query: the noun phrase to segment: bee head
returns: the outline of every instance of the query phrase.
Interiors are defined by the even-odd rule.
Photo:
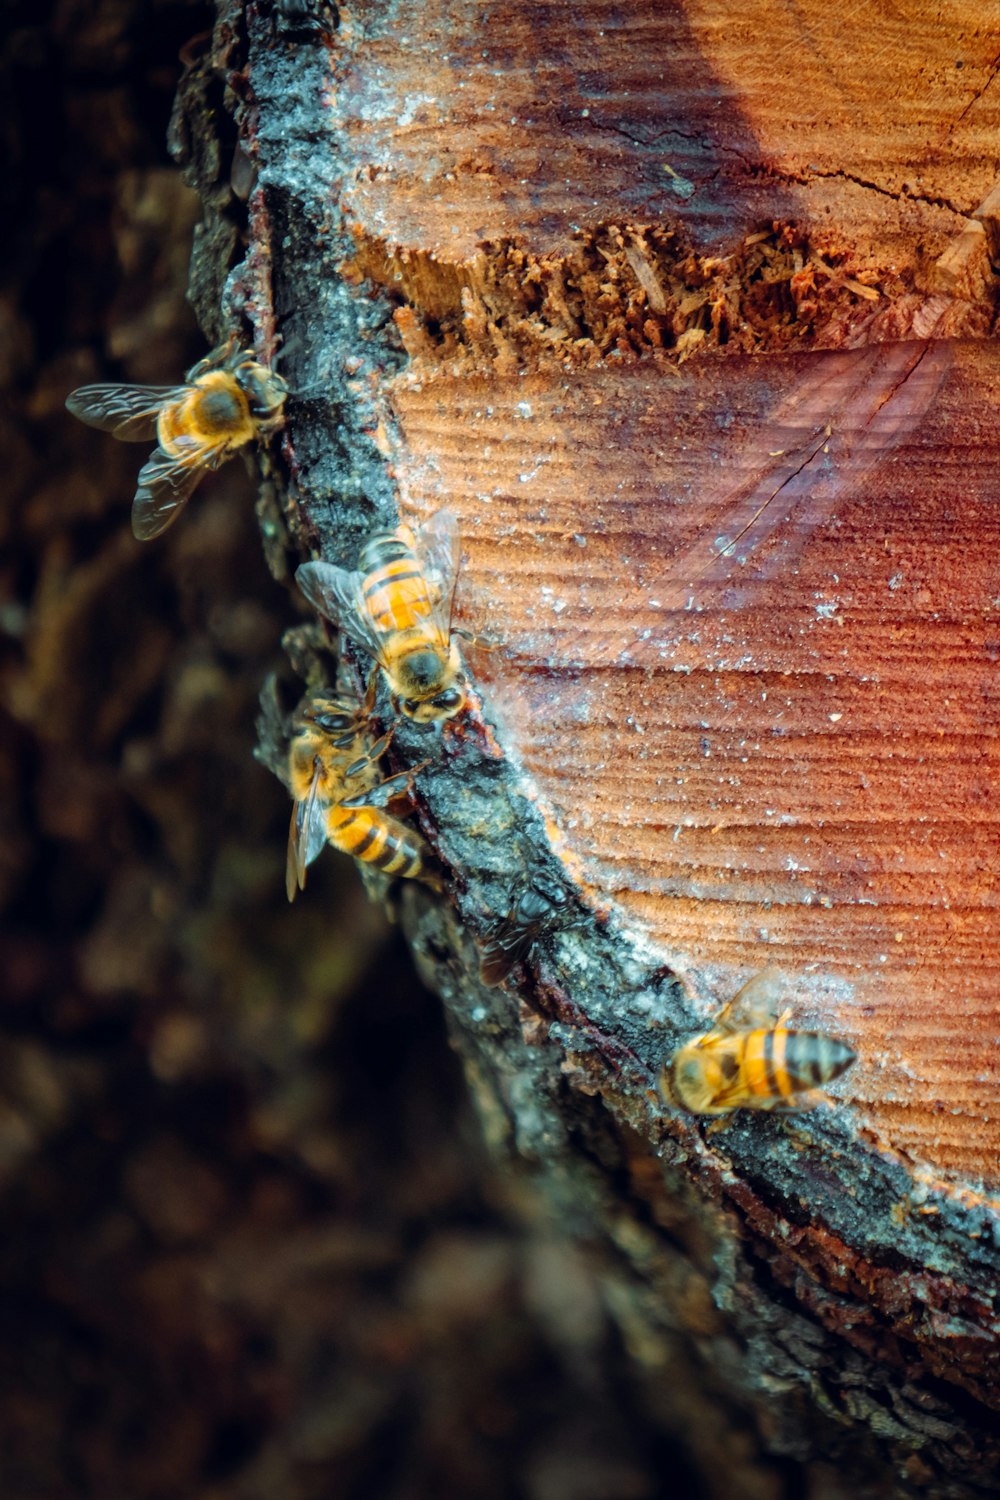
[[[673,1084],[681,1100],[688,1097],[694,1092],[701,1092],[705,1079],[705,1059],[691,1048],[684,1048],[675,1060],[672,1072]]]
[[[459,667],[457,651],[453,645],[448,661],[443,661],[439,653],[429,647],[411,652],[399,666],[397,678],[398,691],[394,695],[394,701],[405,716],[417,722],[426,723],[452,717],[461,711],[467,700],[465,678]]]
[[[428,699],[408,698],[394,698],[394,703],[405,716],[418,723],[428,723],[453,717],[459,713],[465,705],[467,698],[464,682],[457,682]]]
[[[695,1113],[711,1113],[716,1100],[733,1078],[737,1068],[736,1059],[726,1052],[718,1054],[714,1050],[701,1048],[696,1041],[681,1047],[669,1068],[669,1080],[672,1094],[682,1106]]]
[[[235,377],[246,397],[252,416],[260,423],[274,422],[280,417],[288,389],[287,382],[279,375],[252,359],[234,369]]]

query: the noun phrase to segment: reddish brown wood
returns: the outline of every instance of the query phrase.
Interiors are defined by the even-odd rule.
[[[997,281],[991,259],[995,48],[971,5],[932,20],[886,7],[845,14],[798,7],[520,4],[347,11],[326,44],[322,90],[252,11],[251,144],[263,165],[253,270],[299,386],[331,382],[331,412],[290,405],[286,447],[303,535],[328,560],[350,564],[372,527],[452,506],[463,525],[462,621],[500,639],[496,652],[471,652],[479,697],[433,744],[398,724],[391,755],[420,766],[417,815],[449,874],[444,904],[411,887],[400,895],[405,927],[428,978],[443,996],[492,1140],[530,1163],[573,1230],[608,1242],[631,1268],[621,1321],[634,1328],[647,1287],[649,1321],[700,1340],[705,1329],[678,1288],[722,1309],[742,1349],[705,1356],[782,1452],[810,1453],[815,1407],[865,1421],[916,1485],[934,1474],[979,1480],[997,1456],[983,1443],[996,1393],[998,1188],[995,819],[1000,572],[994,511]],[[765,963],[781,968],[796,1019],[849,1038],[861,1058],[836,1089],[845,1106],[794,1122],[744,1117],[716,1136],[656,1091],[662,1061]],[[556,852],[598,919],[547,938],[501,992],[478,988],[475,942],[506,909],[526,862]]]
[[[357,167],[345,185],[345,209],[370,234],[455,265],[472,257],[483,243],[516,236],[535,250],[564,249],[576,232],[597,222],[680,221],[698,243],[730,252],[743,226],[808,214],[811,225],[875,266],[893,265],[903,275],[952,237],[955,215],[969,215],[994,184],[998,122],[996,7],[963,0],[941,13],[918,3],[840,8],[815,0],[800,4],[757,0],[736,10],[724,0],[622,5],[602,0],[579,7],[560,0],[509,0],[484,7],[475,0],[434,0],[404,18],[373,6],[349,12],[334,49],[333,116]]]
[[[403,297],[397,319],[411,363],[386,389],[383,447],[414,514],[454,507],[469,541],[462,610],[507,645],[476,667],[502,741],[533,777],[595,902],[612,899],[642,925],[710,1009],[766,961],[782,966],[803,1018],[851,1037],[863,1056],[847,1087],[865,1122],[889,1143],[949,1172],[1000,1182],[994,857],[999,556],[994,496],[997,364],[993,343],[916,344],[915,335],[989,334],[996,286],[988,258],[997,50],[976,6],[939,17],[760,4],[734,18],[728,6],[573,8],[523,2],[473,18],[468,6],[428,7],[407,36],[373,27],[360,50],[344,35],[333,106],[353,164],[343,195],[358,247],[352,268]],[[710,560],[716,538],[734,536],[775,488],[780,492],[737,549],[747,564]],[[817,348],[847,345],[858,354],[819,356]]]
[[[397,466],[402,492],[422,514],[446,504],[460,514],[467,543],[462,615],[500,635],[506,650],[475,661],[488,715],[546,799],[595,903],[611,898],[636,918],[709,1006],[722,1004],[748,974],[772,961],[787,974],[798,1017],[852,1039],[862,1059],[842,1088],[887,1141],[952,1171],[997,1182],[1000,1083],[995,788],[1000,734],[1000,518],[995,503],[996,447],[977,444],[978,412],[998,395],[1000,364],[991,345],[905,345],[854,355],[688,364],[676,379],[638,365],[564,380],[400,378],[391,397],[403,434]],[[742,480],[766,472],[765,496],[792,464],[770,455],[804,436],[780,421],[783,412],[833,430],[807,471],[817,478],[768,507],[773,520],[745,565],[709,562],[716,537],[736,531]],[[903,381],[867,431],[854,429],[895,380]]]

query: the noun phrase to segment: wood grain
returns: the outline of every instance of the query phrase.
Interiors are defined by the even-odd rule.
[[[870,1426],[897,1476],[978,1478],[995,1466],[997,1200],[983,1196],[997,1185],[993,786],[997,751],[996,319],[993,55],[981,11],[953,6],[934,22],[887,5],[828,16],[813,0],[740,12],[702,7],[431,4],[406,10],[371,0],[317,45],[292,49],[252,7],[248,146],[261,167],[251,263],[266,339],[280,330],[292,388],[285,437],[291,533],[329,561],[351,566],[371,529],[451,505],[464,527],[461,619],[501,643],[472,657],[479,693],[438,738],[396,722],[392,765],[420,764],[413,816],[451,874],[444,903],[410,883],[398,896],[402,923],[424,976],[442,998],[492,1145],[541,1178],[565,1230],[612,1246],[643,1290],[630,1326],[686,1324],[668,1262],[694,1260],[735,1341],[697,1354],[755,1412],[770,1451],[838,1453],[839,1434],[815,1435],[819,1409]],[[797,1017],[853,1040],[862,1059],[837,1087],[854,1105],[789,1121],[746,1113],[713,1135],[656,1090],[663,1059],[768,961],[783,970]],[[545,937],[499,990],[481,986],[477,950],[533,860],[553,875],[560,857],[598,915]]]
[[[812,0],[797,4],[758,0],[735,9],[724,0],[629,6],[598,0],[579,7],[560,0],[432,0],[413,13],[369,3],[349,13],[334,46],[333,117],[347,156],[344,208],[368,233],[448,262],[469,258],[481,243],[515,234],[535,249],[565,248],[579,229],[596,221],[679,220],[698,247],[731,249],[734,228],[807,214],[813,227],[849,241],[861,257],[903,268],[940,251],[957,214],[970,215],[996,180],[999,109],[996,1],[962,0],[934,12],[918,3],[840,8]]]
[[[1000,360],[992,346],[905,344],[859,354],[704,363],[668,380],[639,366],[564,381],[398,378],[391,397],[403,439],[396,461],[400,487],[417,515],[447,505],[459,515],[467,545],[460,606],[467,623],[500,636],[504,650],[475,658],[488,714],[551,808],[595,902],[612,897],[660,944],[706,1002],[721,1004],[749,974],[770,961],[787,974],[798,1018],[850,1038],[861,1054],[847,1087],[866,1120],[895,1145],[956,1172],[998,1181],[1000,1079],[995,786],[1000,768],[1000,517],[995,504],[996,446],[982,441],[975,414],[998,396]],[[792,475],[732,557],[712,561],[712,547],[788,474]]]
[[[462,610],[505,645],[474,664],[501,741],[535,780],[595,901],[613,900],[655,940],[710,1009],[767,961],[783,968],[802,1020],[850,1037],[862,1054],[848,1088],[866,1122],[888,1142],[949,1172],[1000,1183],[1000,1145],[994,787],[997,768],[1000,568],[995,504],[997,357],[992,343],[911,342],[915,333],[989,333],[995,290],[982,229],[969,218],[992,190],[1000,112],[995,38],[978,5],[843,10],[757,1],[735,15],[717,0],[654,8],[511,1],[494,6],[429,4],[403,33],[376,7],[335,40],[333,110],[345,144],[344,207],[357,241],[353,269],[394,293],[410,366],[387,389],[382,445],[414,514],[452,506],[467,538]],[[713,549],[737,535],[735,553],[713,561]],[[817,350],[887,340],[845,355]]]

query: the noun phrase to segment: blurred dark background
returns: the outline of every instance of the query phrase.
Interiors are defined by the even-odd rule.
[[[287,671],[279,645],[296,607],[264,567],[249,475],[238,459],[201,487],[179,526],[151,545],[132,540],[128,511],[143,451],[76,424],[62,409],[67,392],[90,379],[172,382],[207,349],[184,299],[198,200],[166,153],[166,133],[184,49],[212,24],[205,6],[180,0],[60,0],[46,13],[22,0],[4,10],[0,62],[3,232],[0,283],[0,902],[0,1215],[0,1494],[3,1500],[100,1500],[523,1497],[527,1500],[612,1500],[700,1493],[661,1431],[606,1315],[601,1281],[545,1220],[528,1187],[490,1169],[437,1002],[420,988],[398,935],[365,896],[351,863],[327,851],[293,909],[283,895],[286,792],[253,758],[258,690],[269,671]]]

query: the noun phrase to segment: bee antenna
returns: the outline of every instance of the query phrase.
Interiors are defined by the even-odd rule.
[[[277,338],[281,344],[271,363],[272,370],[280,373],[288,359],[300,354],[307,357],[313,355],[313,347],[297,329],[286,333],[278,333]],[[288,395],[301,399],[316,399],[329,392],[331,381],[319,379],[308,383],[304,386],[294,386],[288,381]],[[314,364],[314,360],[308,357],[308,363]]]
[[[329,395],[329,388],[325,383],[316,382],[301,388],[288,387],[288,395],[302,400],[317,399]]]

